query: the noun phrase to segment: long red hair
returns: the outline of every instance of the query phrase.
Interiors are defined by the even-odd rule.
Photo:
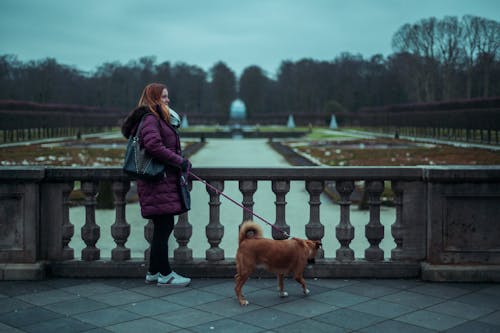
[[[167,105],[162,102],[161,97],[163,90],[168,88],[164,84],[156,83],[151,83],[146,86],[143,91],[139,100],[138,104],[139,108],[143,106],[148,108],[153,114],[160,118],[163,118],[165,121],[170,122],[170,113]],[[158,114],[156,106],[159,105],[162,115]]]

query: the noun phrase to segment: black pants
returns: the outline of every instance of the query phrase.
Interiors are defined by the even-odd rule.
[[[154,230],[153,237],[150,248],[150,253],[149,272],[152,274],[159,272],[163,275],[169,275],[172,271],[169,263],[168,254],[168,240],[174,228],[174,215],[160,215],[152,218],[154,225]]]

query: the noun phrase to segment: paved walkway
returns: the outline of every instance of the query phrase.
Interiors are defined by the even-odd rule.
[[[278,153],[272,149],[267,144],[267,139],[207,139],[207,144],[191,158],[192,163],[194,167],[283,167],[287,167],[291,165]]]
[[[109,279],[105,280],[51,279],[46,281],[30,282],[12,281],[0,282],[0,332],[180,332],[284,332],[288,333],[297,332],[385,332],[500,332],[500,284],[479,284],[425,283],[415,280],[375,280],[307,279],[311,295],[303,296],[295,282],[287,279],[286,286],[290,296],[286,298],[278,298],[274,279],[252,279],[243,288],[250,303],[249,307],[240,307],[234,295],[232,279],[195,279],[188,288],[170,288],[147,285],[140,279]]]

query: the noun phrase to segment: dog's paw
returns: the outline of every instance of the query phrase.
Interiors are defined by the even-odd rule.
[[[288,297],[288,293],[285,291],[280,291],[279,293],[279,297],[283,298]]]
[[[309,289],[305,289],[304,291],[304,295],[309,295],[310,294],[310,290]]]
[[[242,306],[246,306],[250,303],[246,300],[240,300],[240,305]]]

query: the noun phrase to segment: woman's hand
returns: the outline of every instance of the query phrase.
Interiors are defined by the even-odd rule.
[[[188,159],[184,159],[182,163],[181,164],[181,170],[184,172],[188,171],[187,170],[192,168],[192,164],[191,163]]]

